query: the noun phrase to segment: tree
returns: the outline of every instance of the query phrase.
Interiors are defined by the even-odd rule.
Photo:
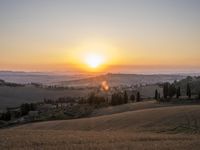
[[[130,97],[131,101],[133,101],[134,103],[135,99],[135,95],[133,93]]]
[[[138,103],[141,99],[140,94],[140,92],[137,92],[137,96],[136,99]]]
[[[113,95],[112,93],[111,101],[111,105],[119,105],[124,103],[124,100],[121,94],[119,93],[114,93]]]
[[[33,103],[30,104],[30,109],[31,111],[35,111],[36,109],[36,105]]]
[[[160,99],[160,93],[158,93],[158,99]]]
[[[169,84],[168,93],[168,95],[171,99],[176,93],[176,88],[174,84]]]
[[[176,91],[176,97],[178,100],[181,95],[181,91],[179,86]]]
[[[155,99],[158,100],[158,90],[156,88],[155,93]]]
[[[21,108],[21,114],[22,116],[27,115],[30,110],[30,105],[26,103],[24,104],[22,104],[20,110]]]
[[[187,93],[186,93],[189,99],[191,98],[191,89],[189,83],[187,85]]]
[[[106,99],[102,96],[100,96],[96,95],[93,91],[89,96],[87,100],[87,102],[91,105],[97,105],[97,106],[101,104],[106,102]]]
[[[128,96],[126,90],[124,93],[124,103],[128,103]]]
[[[163,86],[163,95],[164,99],[167,99],[168,95],[169,85],[169,83],[164,83]]]
[[[91,106],[93,104],[95,97],[95,93],[93,91],[92,94],[91,92],[88,98],[87,101]]]
[[[10,111],[6,111],[8,112],[2,113],[0,120],[9,121],[11,120],[11,115]]]

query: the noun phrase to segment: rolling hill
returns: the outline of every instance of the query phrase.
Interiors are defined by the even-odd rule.
[[[194,150],[198,150],[200,145],[200,134],[192,134],[196,125],[199,130],[200,110],[200,106],[198,105],[182,106],[158,107],[151,102],[143,102],[133,106],[135,110],[125,110],[129,106],[124,105],[117,108],[121,113],[117,113],[114,111],[110,113],[106,112],[101,116],[73,120],[51,121],[27,124],[12,128],[0,130],[0,149],[18,149],[22,150],[29,149],[45,149],[49,150],[56,149],[67,149],[74,150],[78,149],[83,150],[93,149],[98,150],[108,150],[112,149],[119,150],[135,149],[148,150],[160,149],[165,150],[186,150],[190,149]]]
[[[59,90],[53,89],[39,88],[32,86],[15,87],[1,86],[0,87],[0,110],[6,109],[6,107],[15,107],[20,105],[23,103],[40,102],[44,100],[44,98],[56,99],[60,97],[76,97],[89,95],[87,94],[91,92],[91,90],[87,89],[80,90],[66,89],[62,90],[64,89]]]
[[[151,75],[133,74],[112,74],[108,73],[110,74],[100,75],[95,77],[91,77],[82,79],[67,81],[60,82],[56,83],[59,85],[66,86],[98,86],[101,82],[106,80],[109,84],[111,86],[115,86],[126,85],[130,86],[132,85],[147,84],[151,84],[167,82],[172,82],[175,80],[180,80],[184,78],[186,76],[180,75]]]
[[[138,110],[119,113],[108,115],[99,116],[95,117],[71,120],[51,121],[36,123],[29,124],[18,127],[15,129],[47,130],[65,130],[92,131],[107,131],[105,130],[114,131],[124,131],[135,132],[139,130],[142,131],[149,131],[153,130],[158,131],[166,131],[174,129],[179,127],[188,125],[188,120],[192,124],[195,120],[199,121],[200,119],[199,112],[200,114],[200,106],[192,105],[190,106],[175,106],[158,108],[140,109]]]
[[[148,150],[160,149],[165,150],[186,150],[190,149],[194,150],[198,150],[200,146],[200,137],[199,133],[200,121],[200,105],[181,106],[159,107],[159,105],[151,102],[143,102],[130,107],[132,109],[126,109],[128,105],[123,105],[117,108],[112,112],[106,112],[100,116],[71,120],[51,121],[27,124],[11,128],[0,130],[0,148],[3,149],[45,149],[49,150],[56,149],[67,149],[74,150],[78,149],[83,150],[93,149],[98,150],[108,150],[112,149],[119,150],[135,149]]]

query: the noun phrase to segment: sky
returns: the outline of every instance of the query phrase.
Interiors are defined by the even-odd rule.
[[[92,71],[87,64],[88,55],[97,55],[102,58],[102,63],[97,70],[110,72],[114,71],[121,72],[127,72],[137,70],[142,70],[146,71],[150,70],[165,71],[173,70],[178,71],[190,70],[196,71],[200,70],[200,0],[0,0],[0,70],[46,71],[66,71],[71,70],[88,71]]]

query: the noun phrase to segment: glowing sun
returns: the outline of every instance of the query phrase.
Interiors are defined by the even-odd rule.
[[[96,68],[103,64],[103,57],[101,55],[95,54],[90,54],[86,56],[85,60],[87,65],[92,68]]]

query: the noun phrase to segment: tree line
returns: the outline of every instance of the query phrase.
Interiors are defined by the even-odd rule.
[[[129,102],[129,100],[133,102],[137,102],[141,101],[141,97],[140,92],[137,92],[136,95],[132,94],[131,93],[130,98],[126,90],[122,92],[118,92],[112,93],[112,94],[110,98],[110,100],[107,96],[103,96],[93,93],[95,92],[90,93],[90,94],[87,99],[84,99],[82,98],[79,103],[84,104],[82,103],[87,104],[88,104],[97,106],[103,104],[111,105],[113,106],[118,105],[125,104]]]
[[[156,88],[155,93],[155,99],[157,100],[164,101],[168,101],[173,98],[176,97],[176,99],[179,99],[181,95],[181,88],[180,86],[176,87],[175,83],[170,84],[170,83],[167,82],[163,84],[163,99],[161,99],[160,94]],[[192,94],[191,89],[191,87],[189,83],[188,82],[186,87],[186,91],[185,95],[189,98],[187,99],[191,99]],[[200,99],[200,91],[198,94],[198,98]]]
[[[30,103],[25,103],[19,106],[21,107],[19,108],[20,110],[19,112],[15,112],[13,115],[15,116],[12,116],[11,109],[13,108],[7,108],[7,111],[1,114],[0,119],[0,120],[9,121],[10,121],[12,117],[17,118],[27,115],[28,115],[29,111],[33,111],[36,110],[36,105],[33,103],[28,104]]]

